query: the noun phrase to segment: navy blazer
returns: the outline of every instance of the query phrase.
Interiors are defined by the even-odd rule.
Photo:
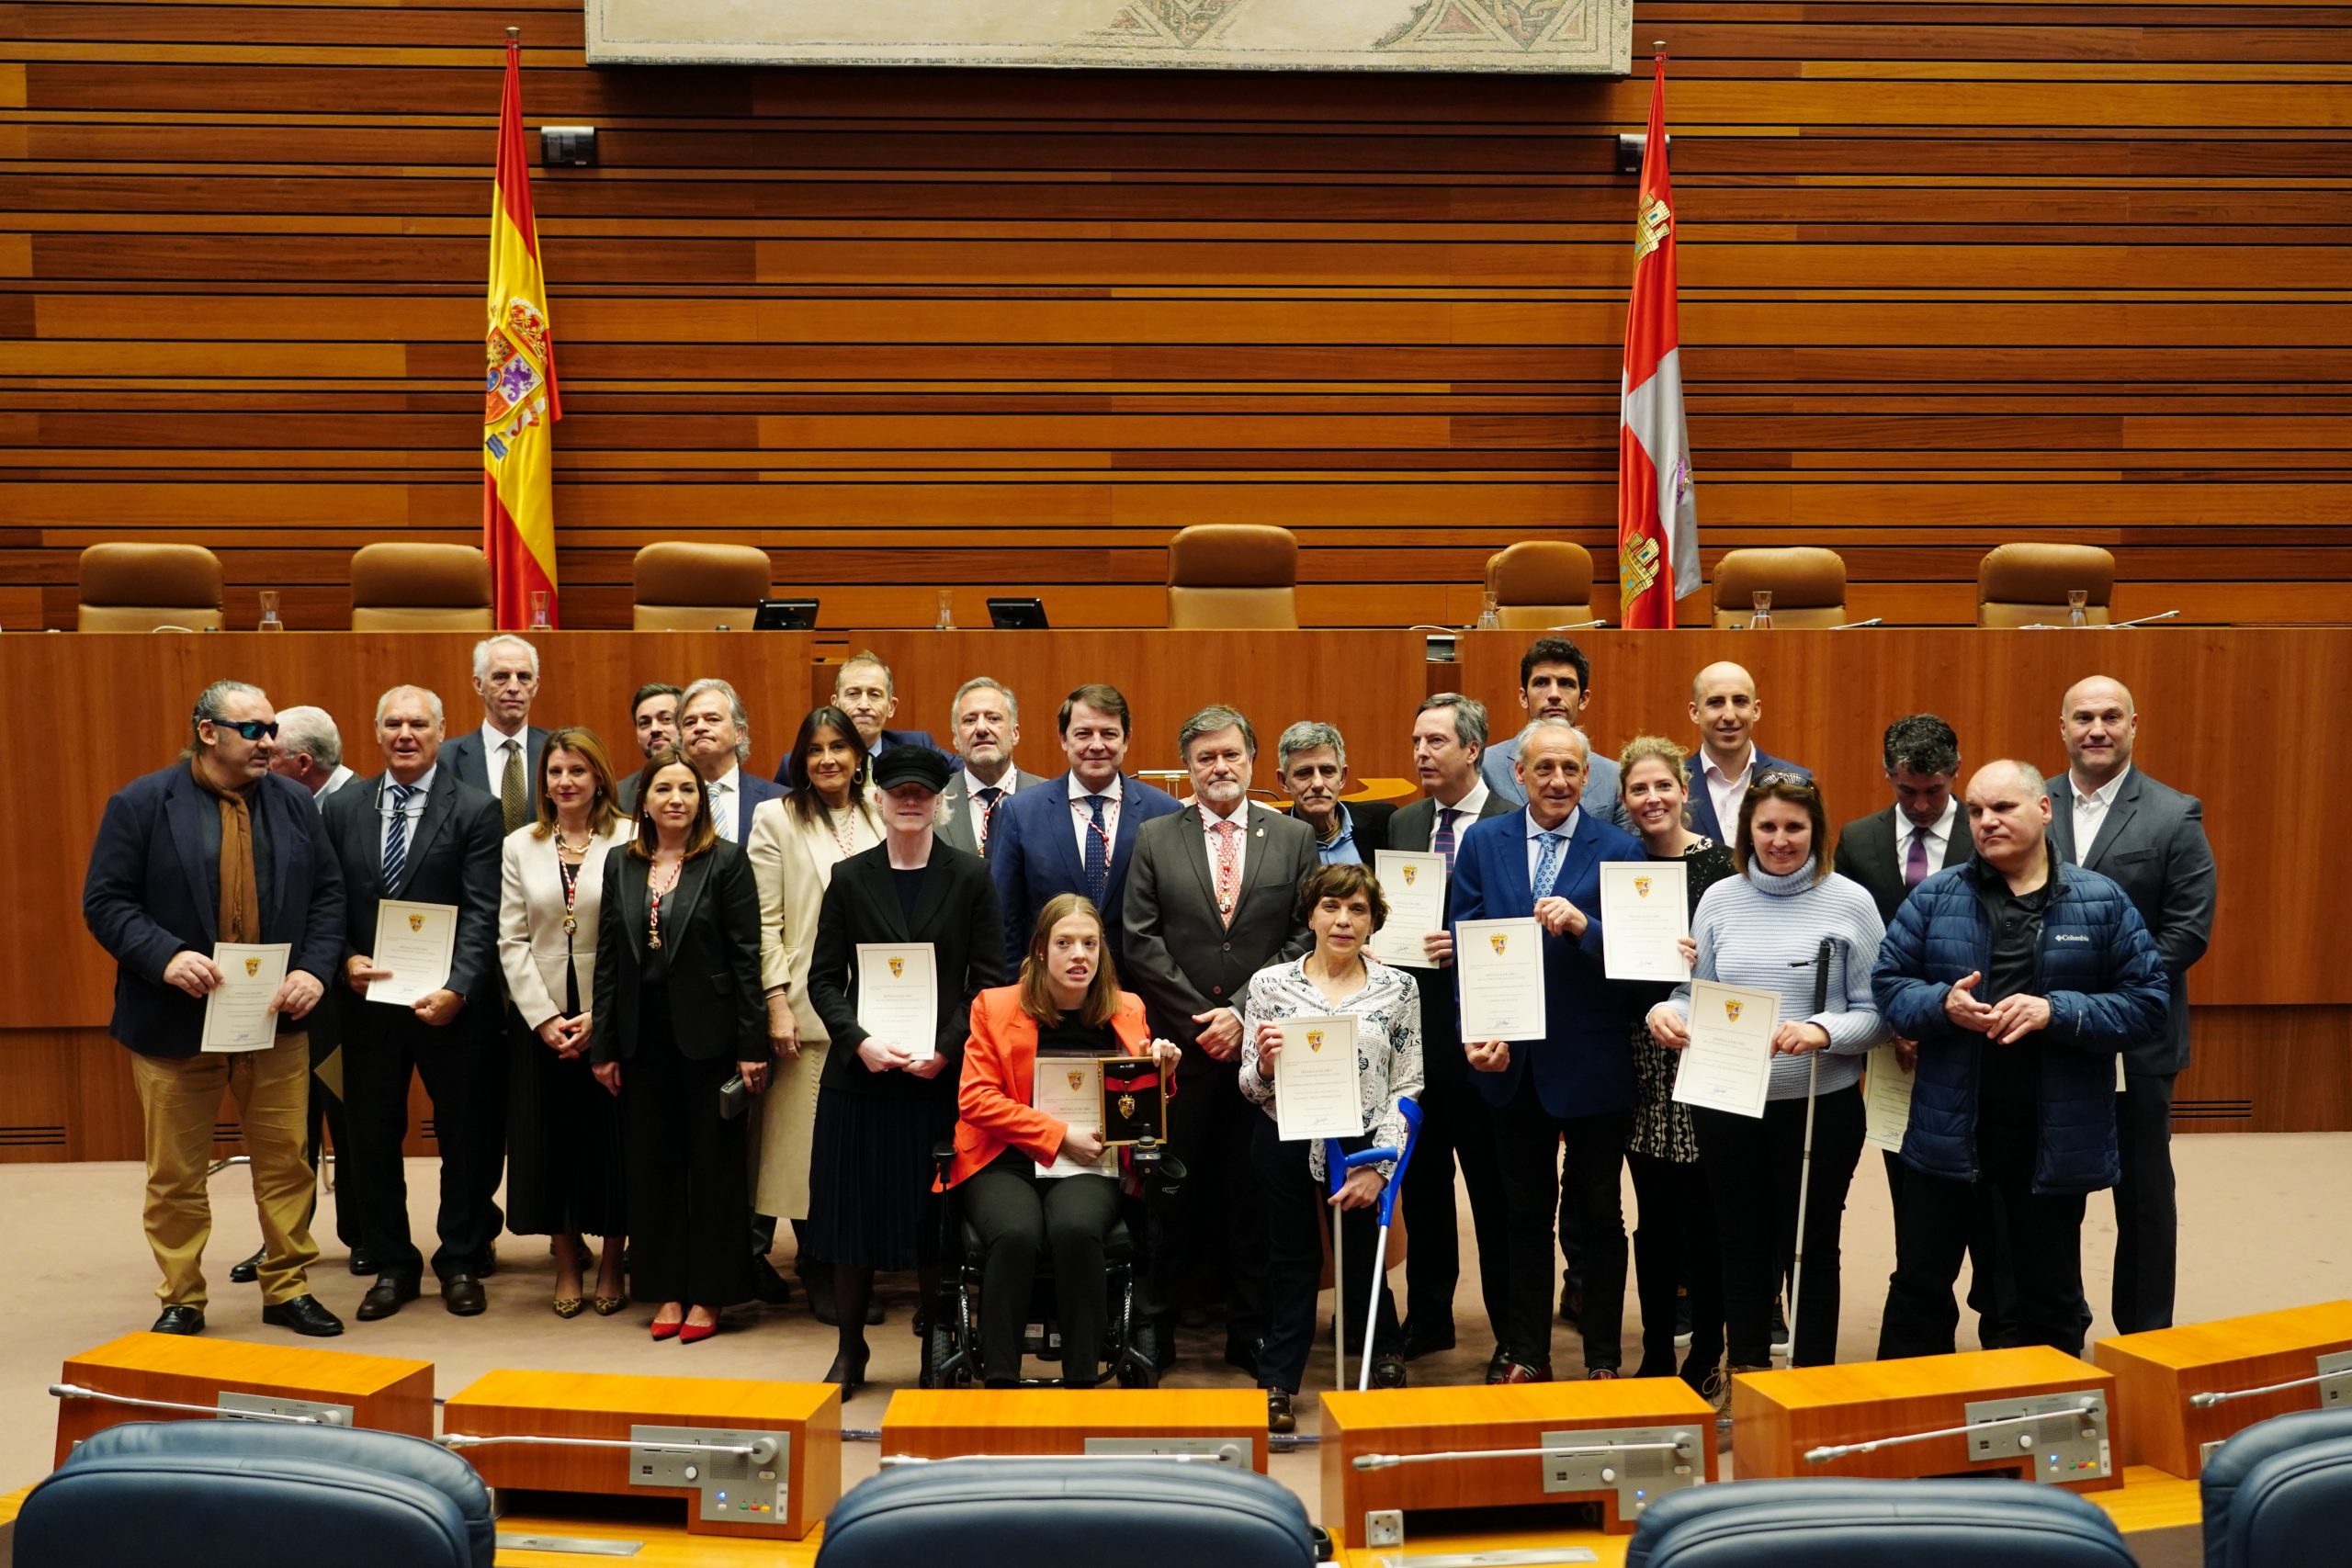
[[[963,767],[962,759],[950,749],[941,746],[930,733],[925,731],[897,731],[885,728],[868,755],[876,755],[894,747],[910,745],[919,746],[939,753],[948,761],[951,773],[960,772]],[[787,789],[790,755],[788,750],[779,760],[773,774],[774,783]]]
[[[737,793],[737,832],[734,842],[747,850],[751,840],[752,814],[758,806],[768,800],[779,798],[787,793],[782,786],[739,767],[737,777],[740,787]]]
[[[203,848],[204,817],[218,817],[219,804],[192,777],[190,763],[183,760],[130,783],[107,800],[85,874],[83,907],[88,931],[118,962],[111,1037],[136,1053],[155,1057],[188,1057],[199,1049],[205,1003],[162,980],[166,965],[182,950],[209,956],[219,940],[217,861],[209,865]],[[274,773],[264,775],[249,804],[270,858],[256,942],[291,944],[288,968],[311,974],[332,991],[339,974],[345,908],[344,880],[312,798],[302,786]]]
[[[1736,821],[1727,825],[1719,823],[1712,797],[1700,773],[1706,756],[1702,749],[1691,752],[1685,760],[1685,776],[1688,799],[1687,815],[1691,830],[1713,839],[1728,850],[1735,849]],[[1810,780],[1813,775],[1804,765],[1769,755],[1757,747],[1750,773],[1751,781],[1771,772],[1792,773]]]
[[[997,814],[988,863],[1002,911],[1008,975],[1018,976],[1038,913],[1058,893],[1086,891],[1084,865],[1078,846],[1066,773],[1020,791]],[[1126,875],[1136,835],[1145,822],[1182,809],[1174,796],[1131,775],[1123,775],[1123,802],[1109,860],[1109,874],[1102,907],[1106,941],[1115,964],[1122,957],[1124,926],[1121,919]]]
[[[1470,1074],[1489,1104],[1506,1105],[1518,1094],[1532,1059],[1534,1089],[1546,1112],[1561,1119],[1627,1110],[1634,1101],[1635,1089],[1630,1016],[1619,988],[1604,977],[1599,868],[1602,862],[1645,859],[1640,841],[1584,811],[1568,842],[1553,890],[1586,914],[1588,925],[1580,940],[1547,933],[1543,936],[1547,1033],[1543,1041],[1514,1043],[1503,1071]],[[1535,907],[1526,854],[1528,812],[1523,808],[1471,824],[1460,836],[1449,898],[1449,919],[1460,951],[1459,923],[1465,920],[1528,917]]]
[[[461,781],[499,799],[501,791],[490,776],[480,724],[447,740],[437,759],[439,766],[454,768]],[[543,761],[545,746],[550,730],[527,725],[524,730],[526,784],[530,799],[537,800],[537,782]]]
[[[400,885],[388,889],[382,882],[383,820],[379,804],[383,776],[357,779],[327,800],[322,819],[343,869],[349,903],[343,954],[345,959],[367,952],[374,943],[380,903],[387,899],[454,905],[458,910],[447,988],[467,999],[464,1018],[475,1027],[486,1027],[504,1000],[504,980],[496,948],[500,906],[503,830],[498,799],[465,783],[451,770],[436,764],[431,792],[406,845]],[[345,999],[344,1022],[373,1030],[405,1012],[369,1003],[341,986]]]

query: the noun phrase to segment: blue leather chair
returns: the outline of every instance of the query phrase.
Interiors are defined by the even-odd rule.
[[[488,1489],[465,1460],[428,1441],[401,1434],[228,1420],[123,1424],[93,1435],[27,1496],[15,1528],[15,1568],[245,1568],[274,1556],[327,1556],[337,1568],[492,1568],[496,1537]]]
[[[2296,1568],[2346,1560],[2352,1530],[2352,1408],[2290,1413],[2260,1422],[2231,1437],[2203,1465],[2200,1484],[2207,1568]]]
[[[2135,1559],[2109,1517],[2083,1498],[2059,1489],[1998,1479],[1893,1481],[1824,1478],[1737,1482],[1673,1492],[1651,1506],[1640,1521],[1625,1557],[1626,1568],[1886,1568],[1891,1562],[1911,1568],[2133,1568]]]
[[[890,1468],[849,1491],[828,1518],[816,1568],[907,1568],[908,1564],[985,1562],[1041,1567],[1056,1563],[1114,1562],[1126,1568],[1316,1568],[1316,1535],[1296,1495],[1262,1474],[1219,1466],[1149,1460],[975,1460]]]

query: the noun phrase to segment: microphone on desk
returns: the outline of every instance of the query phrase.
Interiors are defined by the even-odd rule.
[[[2182,613],[2177,608],[2119,623],[2110,623],[2105,629],[2128,629],[2177,617]]]
[[[1883,617],[1872,617],[1868,619],[1837,626],[1827,628],[1834,630],[1855,629],[1880,626],[1884,625]]]
[[[1803,1456],[1807,1463],[1819,1464],[1854,1454],[1869,1454],[1883,1449],[1957,1436],[1964,1436],[2009,1426],[2045,1422],[2068,1412],[2043,1410],[1924,1431],[1909,1433],[1839,1445],[1826,1445],[1806,1450]],[[2095,1396],[2084,1398],[2075,1413],[2086,1418],[2098,1418],[2104,1414],[2104,1399]],[[2019,1437],[2018,1448],[2029,1450],[2034,1446],[2030,1434]],[[2088,1427],[2084,1434],[2086,1441],[2094,1436]]]

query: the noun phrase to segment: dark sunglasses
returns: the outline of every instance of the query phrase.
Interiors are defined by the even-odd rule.
[[[249,742],[277,737],[279,727],[277,722],[254,720],[237,721],[216,718],[211,720],[219,729],[232,730]]]

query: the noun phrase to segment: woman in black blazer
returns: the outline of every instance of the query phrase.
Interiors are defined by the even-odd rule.
[[[722,1112],[722,1088],[737,1071],[752,1093],[764,1087],[769,1057],[760,971],[758,894],[748,861],[740,849],[718,838],[700,776],[670,747],[654,752],[638,777],[639,830],[627,850],[606,857],[596,960],[591,1047],[596,1078],[624,1102],[631,1294],[659,1304],[650,1336],[693,1344],[716,1333],[719,1310],[751,1297],[745,1123]]]
[[[813,1258],[834,1265],[841,1348],[825,1380],[841,1383],[845,1399],[862,1383],[866,1364],[865,1312],[876,1269],[919,1269],[925,1303],[934,1299],[939,1263],[937,1200],[932,1196],[932,1146],[953,1132],[961,1059],[976,996],[1003,981],[1002,917],[984,860],[935,840],[938,800],[949,779],[944,758],[922,747],[892,747],[874,761],[886,841],[836,864],[820,908],[808,992],[832,1041],[822,1070],[812,1149],[808,1248]],[[930,1041],[884,1041],[859,1023],[857,946],[862,943],[930,943],[934,960],[936,1011]]]

